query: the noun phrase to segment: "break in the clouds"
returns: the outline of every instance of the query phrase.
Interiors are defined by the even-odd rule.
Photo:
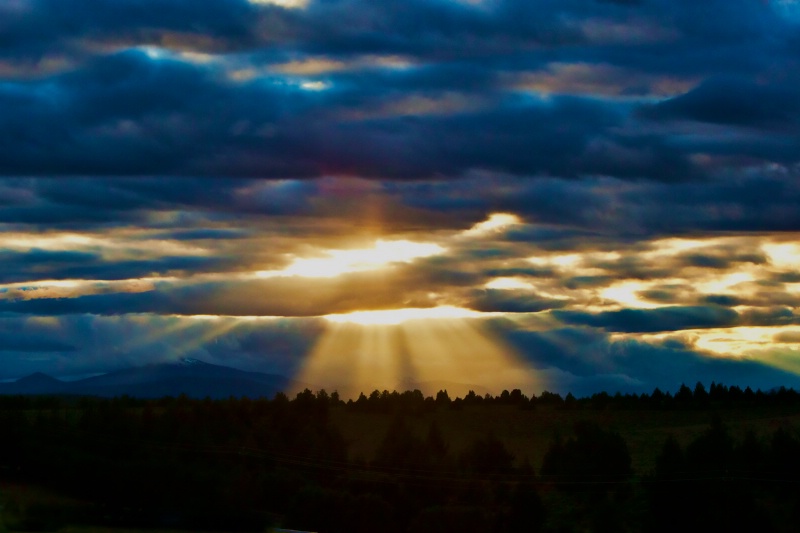
[[[356,388],[441,383],[581,391],[671,389],[697,380],[773,386],[797,381],[800,231],[800,8],[795,1],[428,0],[371,2],[356,0],[81,1],[11,0],[0,4],[0,376],[7,380],[34,371],[78,375],[190,356],[223,364],[303,376],[310,383]]]

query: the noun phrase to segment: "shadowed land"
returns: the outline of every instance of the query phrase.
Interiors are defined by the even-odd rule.
[[[691,513],[707,527],[745,523],[764,531],[794,531],[800,523],[796,502],[800,485],[800,396],[792,390],[746,391],[714,384],[710,389],[682,387],[676,394],[567,396],[548,393],[529,399],[517,390],[495,396],[452,398],[444,391],[426,398],[419,391],[374,393],[346,403],[324,392],[304,391],[291,400],[280,393],[273,399],[192,400],[188,397],[153,399],[0,396],[0,421],[5,433],[0,445],[0,491],[2,528],[24,531],[80,531],[90,527],[157,530],[263,531],[270,526],[317,531],[561,531],[565,530],[666,531]]]

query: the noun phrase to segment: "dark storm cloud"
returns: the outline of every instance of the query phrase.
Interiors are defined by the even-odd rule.
[[[778,305],[770,307],[751,309],[742,313],[742,322],[744,325],[759,326],[781,326],[794,325],[800,323],[800,315],[797,314],[794,308]]]
[[[662,303],[671,304],[675,304],[681,301],[682,297],[680,289],[666,288],[658,288],[640,291],[636,294],[645,299]],[[724,295],[721,297],[725,303],[722,303],[713,297],[712,296],[706,297],[707,303],[718,305],[723,305],[729,307],[733,307],[733,305],[726,305],[728,301]]]
[[[751,80],[731,78],[712,78],[687,93],[657,104],[645,111],[645,115],[657,119],[681,119],[731,125],[779,129],[789,127],[796,131],[800,114],[800,96],[795,87],[787,87],[755,83]]]
[[[598,313],[592,313],[580,311],[558,310],[552,312],[555,317],[566,324],[593,326],[614,332],[642,333],[670,331],[678,331],[686,329],[694,329],[728,327],[738,325],[740,315],[735,311],[724,307],[680,306],[652,309],[624,309],[616,311],[606,311]]]
[[[620,5],[631,6],[638,6],[643,4],[644,0],[597,0],[598,2],[605,3],[611,3]]]
[[[694,253],[686,254],[677,258],[677,260],[687,266],[715,269],[729,269],[734,263],[748,263],[761,264],[767,262],[767,257],[763,254],[737,254],[732,251],[728,251],[733,253],[722,255],[716,255],[709,253]]]
[[[200,3],[183,0],[168,0],[149,3],[126,0],[85,0],[67,5],[57,0],[12,0],[0,6],[0,48],[8,54],[34,58],[41,57],[59,46],[70,45],[77,52],[80,48],[80,41],[135,43],[143,41],[157,41],[171,33],[183,36],[193,48],[229,46],[229,43],[247,41],[252,31],[252,20],[258,10],[245,0],[211,0]]]
[[[757,0],[692,2],[669,0],[501,0],[478,3],[444,0],[312,0],[301,10],[235,0],[84,0],[11,0],[0,3],[0,198],[0,237],[17,240],[0,246],[0,283],[31,282],[0,292],[0,313],[10,329],[0,331],[0,377],[50,367],[77,374],[157,361],[189,353],[224,364],[292,371],[323,330],[319,319],[301,317],[368,309],[454,305],[548,320],[543,332],[505,331],[535,367],[551,371],[554,382],[592,392],[607,386],[675,389],[679,381],[719,380],[758,386],[791,378],[754,362],[710,361],[686,340],[634,341],[638,333],[797,325],[796,274],[790,265],[773,264],[757,235],[776,241],[775,232],[800,231],[800,117],[798,25],[773,3]],[[294,258],[324,257],[326,250],[369,246],[377,237],[439,242],[446,252],[389,269],[325,279],[255,278],[253,272],[286,267]],[[223,335],[226,318],[184,324],[172,315],[285,315],[287,323],[242,320]],[[630,294],[670,308],[628,309],[603,290],[632,279]],[[496,212],[514,213],[522,223],[477,236],[464,231]],[[667,236],[709,241],[708,245],[655,257]],[[755,272],[756,280],[725,288],[702,288],[735,271]],[[74,287],[32,283],[45,278],[99,280]],[[512,277],[524,289],[488,290],[495,277]],[[547,263],[558,254],[581,254],[579,263]],[[721,245],[711,239],[723,234],[753,235]],[[135,283],[148,275],[178,278]],[[132,346],[133,339],[154,339],[151,344]]]
[[[618,172],[627,177],[649,172],[651,168],[609,159],[589,146],[589,140],[620,121],[617,111],[587,99],[561,98],[548,102],[502,103],[490,109],[449,116],[420,116],[410,121],[402,116],[353,121],[329,118],[339,105],[337,94],[317,94],[277,83],[232,83],[218,78],[209,68],[166,58],[156,60],[143,51],[127,51],[93,60],[86,68],[45,82],[14,83],[0,88],[0,122],[4,136],[0,156],[7,174],[112,174],[243,175],[273,177],[314,177],[328,173],[396,177],[460,176],[473,167],[515,174],[544,173],[571,176],[587,173]],[[371,96],[356,92],[357,101]],[[679,154],[673,163],[682,167]]]
[[[715,174],[693,159],[697,152],[725,153],[740,149],[735,139],[714,137],[686,144],[668,127],[657,133],[645,132],[650,119],[673,118],[796,130],[797,118],[793,84],[770,71],[776,52],[790,58],[788,23],[762,2],[708,2],[699,7],[686,2],[528,2],[509,0],[482,5],[455,2],[346,0],[311,3],[301,10],[234,0],[197,3],[174,0],[158,3],[92,0],[65,8],[60,2],[16,0],[3,6],[7,29],[2,35],[12,74],[14,58],[44,63],[48,52],[71,56],[65,65],[28,78],[16,76],[0,86],[1,163],[5,175],[212,175],[274,177],[311,177],[340,173],[370,177],[453,178],[480,169],[522,176],[614,176],[618,178],[684,181]],[[626,74],[596,77],[597,83],[625,84],[637,71],[654,85],[699,83],[683,95],[661,88],[674,98],[646,105],[641,123],[631,102],[608,100],[599,85],[596,94],[569,85],[569,66]],[[795,140],[763,136],[751,148],[752,156],[789,163],[796,161]],[[305,61],[340,65],[330,70],[296,70],[284,66]],[[405,68],[381,67],[379,56],[397,57],[409,63]],[[747,78],[734,65],[743,63],[740,42],[749,50]],[[538,90],[518,88],[513,73],[522,73]],[[650,94],[631,85],[611,93]],[[764,82],[744,81],[762,70]],[[690,59],[701,64],[680,71]],[[184,52],[207,53],[202,59]]]
[[[22,337],[17,334],[12,335],[4,332],[0,337],[0,352],[21,352],[25,353],[38,352],[71,352],[76,350],[75,346],[54,340],[35,338]]]
[[[620,200],[631,205],[631,219],[655,232],[675,232],[686,233],[705,230],[732,231],[776,231],[797,230],[800,226],[800,215],[795,207],[800,195],[796,171],[789,172],[785,175],[775,175],[765,171],[752,176],[735,179],[723,179],[707,184],[690,183],[667,186],[655,185],[622,194]]]
[[[532,292],[528,293],[521,293],[517,291],[484,289],[474,292],[469,307],[478,311],[487,312],[528,313],[560,308],[568,305],[567,301],[541,297]]]
[[[377,4],[360,0],[311,1],[305,9],[285,9],[272,5],[254,5],[242,0],[212,0],[199,4],[182,0],[148,2],[88,0],[66,7],[56,0],[14,0],[5,4],[2,13],[7,21],[4,44],[19,49],[41,50],[58,43],[79,40],[120,42],[164,39],[165,35],[178,34],[194,48],[215,50],[268,44],[300,47],[304,49],[338,53],[382,50],[441,54],[478,55],[541,45],[556,46],[598,41],[598,35],[579,24],[587,20],[624,23],[633,15],[656,22],[695,42],[767,41],[762,32],[767,24],[775,31],[781,31],[781,19],[763,2],[747,0],[733,4],[719,0],[710,0],[699,6],[689,2],[652,1],[648,2],[618,1],[597,2],[553,0],[532,3],[522,0],[506,0],[481,4],[462,2],[432,2],[420,0],[390,0]]]
[[[216,232],[216,237],[228,239],[246,233],[246,228],[210,228],[209,226],[245,216],[256,218],[277,215],[302,215],[311,211],[307,201],[318,193],[318,186],[312,182],[299,182],[267,184],[253,180],[192,178],[169,179],[161,178],[92,178],[72,177],[67,180],[60,178],[3,178],[0,182],[7,204],[0,211],[0,222],[15,226],[39,226],[43,231],[54,228],[79,229],[138,226],[165,230],[159,237],[179,240],[209,238]],[[182,217],[154,217],[157,213],[182,211]]]
[[[226,133],[236,120],[247,118],[253,123],[264,124],[275,120],[279,106],[290,106],[290,98],[279,98],[280,90],[268,87],[235,91],[213,81],[209,73],[198,67],[169,59],[154,60],[142,51],[127,51],[93,60],[85,69],[63,75],[32,88],[16,84],[0,87],[0,105],[4,138],[0,156],[8,165],[8,174],[105,174],[188,173],[205,157],[202,150],[214,146],[216,150],[225,148]],[[294,166],[302,167],[302,162],[294,162]],[[298,167],[293,173],[303,173]]]
[[[746,175],[722,177],[710,181],[671,183],[636,182],[632,183],[606,178],[586,179],[578,181],[549,178],[524,181],[508,179],[471,179],[463,181],[463,186],[454,191],[452,184],[440,183],[392,185],[409,205],[444,211],[451,215],[505,211],[514,212],[525,218],[530,225],[512,229],[509,235],[520,242],[538,242],[543,248],[568,250],[604,242],[634,243],[646,236],[687,236],[729,231],[800,231],[800,175],[796,169],[774,170],[758,168]],[[642,270],[642,261],[629,255],[617,267],[627,265],[628,277],[649,277],[648,272]],[[752,261],[759,261],[759,253],[753,252]],[[646,270],[653,272],[659,265],[649,265]]]
[[[717,305],[727,307],[734,307],[745,304],[746,300],[735,296],[727,295],[709,295],[702,298],[702,301],[707,304]],[[642,294],[648,298],[656,300],[651,293],[654,291],[646,291]],[[672,300],[673,303],[676,300]]]
[[[728,302],[724,299],[710,297],[706,299],[710,305],[702,306],[671,306],[652,309],[625,309],[593,313],[574,310],[554,310],[550,313],[564,324],[597,328],[608,332],[639,333],[676,332],[688,329],[703,329],[730,328],[740,326],[754,326],[767,327],[792,325],[800,322],[800,317],[789,307],[776,305],[753,308],[738,312],[725,306]]]
[[[234,266],[233,258],[215,257],[190,257],[184,256],[164,257],[156,259],[126,260],[106,260],[100,254],[72,251],[48,251],[35,249],[24,252],[13,252],[0,250],[0,283],[6,284],[45,279],[76,279],[121,280],[139,278],[158,274],[167,275],[182,272],[192,273],[221,270]]]

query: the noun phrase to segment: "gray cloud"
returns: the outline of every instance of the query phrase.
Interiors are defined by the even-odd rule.
[[[679,331],[685,329],[693,329],[727,327],[737,325],[739,316],[736,311],[723,307],[709,307],[696,306],[690,307],[676,306],[653,309],[624,309],[617,311],[606,311],[598,313],[591,313],[580,311],[557,310],[552,312],[558,319],[567,324],[592,326],[615,332],[634,332],[641,333],[671,331]]]
[[[646,334],[743,327],[791,327],[797,323],[796,271],[760,246],[800,230],[800,125],[797,24],[769,2],[635,0],[500,0],[486,3],[413,1],[311,0],[303,10],[237,0],[165,1],[92,0],[67,6],[56,0],[13,0],[0,4],[0,281],[0,312],[1,375],[49,368],[69,373],[102,371],[129,364],[158,361],[185,352],[250,368],[292,371],[323,329],[315,315],[356,310],[458,305],[542,322],[540,331],[502,330],[533,364],[565,388],[640,387],[709,378],[763,385],[792,377],[754,362],[711,361],[688,340],[644,341]],[[252,272],[282,268],[298,257],[320,257],[327,250],[367,247],[380,237],[446,244],[443,254],[390,268],[327,279],[253,278]],[[228,321],[192,321],[183,339],[169,334],[145,348],[120,345],[121,336],[151,337],[184,320],[170,315],[284,315],[286,322],[243,321],[221,336],[203,337]],[[475,237],[462,232],[496,212],[514,213],[522,222]],[[630,281],[631,294],[661,308],[635,309],[605,293],[617,282]],[[650,257],[670,237],[709,242],[693,249]],[[756,279],[718,288],[711,281],[745,269]],[[515,277],[515,290],[485,288],[496,277]],[[560,254],[580,256],[577,264],[549,261]],[[790,331],[773,336],[778,344],[793,341]],[[46,288],[33,282],[50,279],[66,283]]]

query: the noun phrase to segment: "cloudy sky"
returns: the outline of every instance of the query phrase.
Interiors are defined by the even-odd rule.
[[[293,376],[313,385],[347,390],[468,385],[493,392],[518,386],[526,393],[671,390],[700,381],[766,388],[800,383],[800,4],[792,0],[216,0],[6,0],[0,3],[0,380],[40,371],[67,378],[191,356],[212,363]]]

